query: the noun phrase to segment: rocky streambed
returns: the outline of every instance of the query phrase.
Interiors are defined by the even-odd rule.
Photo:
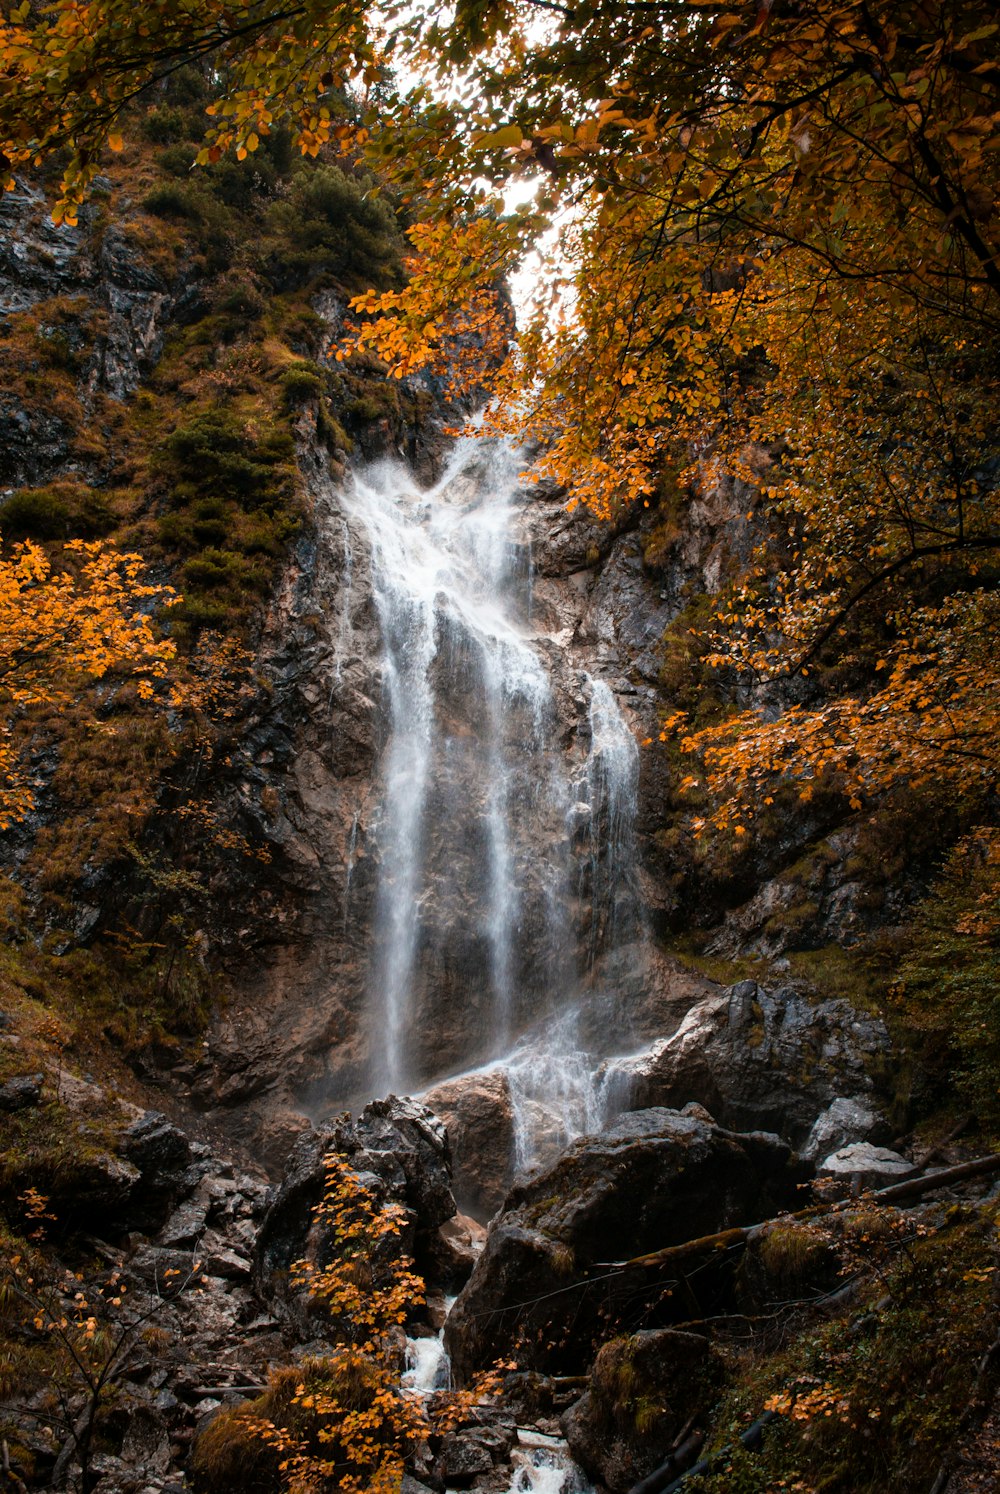
[[[698,1430],[726,1375],[726,1329],[787,1285],[787,1263],[777,1266],[766,1241],[806,1204],[817,1172],[844,1191],[918,1177],[927,1160],[878,1145],[888,1132],[862,1058],[883,1040],[867,1019],[817,1008],[806,1024],[792,994],[742,985],[714,996],[693,1062],[694,1020],[638,1064],[637,1104],[599,1134],[580,1138],[532,1175],[514,1180],[491,1219],[480,1221],[458,1211],[453,1182],[487,1166],[462,1129],[418,1101],[391,1097],[325,1123],[299,1138],[277,1182],[252,1166],[236,1166],[159,1114],[125,1112],[115,1140],[77,1183],[74,1235],[59,1244],[61,1268],[35,1269],[36,1321],[24,1324],[26,1350],[52,1334],[48,1318],[91,1311],[114,1344],[99,1397],[83,1377],[64,1374],[57,1398],[50,1382],[2,1409],[18,1428],[6,1452],[13,1487],[85,1488],[89,1494],[172,1494],[265,1486],[235,1481],[231,1470],[199,1466],[198,1441],[227,1409],[254,1405],[275,1372],[330,1353],[329,1318],[293,1279],[294,1262],[328,1260],[337,1243],[318,1214],[329,1156],[341,1157],[380,1203],[400,1206],[404,1223],[397,1247],[412,1257],[427,1286],[427,1303],[412,1308],[399,1349],[400,1380],[407,1394],[427,1397],[504,1362],[498,1393],[411,1452],[403,1494],[462,1489],[570,1494],[594,1486],[623,1494],[676,1457],[695,1459]],[[830,1250],[811,1249],[796,1268],[816,1294],[837,1290]],[[782,1064],[810,1056],[810,1078],[778,1090]],[[755,1013],[761,1032],[750,1045],[738,1016]],[[752,1124],[770,1116],[781,1093],[780,1132]],[[854,1074],[856,1093],[832,1093]],[[9,1100],[30,1107],[29,1085]],[[688,1079],[670,1067],[683,1058]],[[500,1187],[502,1157],[490,1185]]]

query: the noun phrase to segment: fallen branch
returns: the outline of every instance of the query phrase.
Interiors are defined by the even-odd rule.
[[[692,1454],[688,1451],[691,1442],[696,1441],[697,1445],[690,1451],[695,1452],[702,1439],[697,1435],[674,1451],[666,1462],[630,1490],[628,1494],[673,1494],[691,1478],[713,1471],[731,1452],[732,1448],[728,1446],[715,1453],[684,1468],[682,1458]],[[739,1442],[749,1450],[756,1450],[760,1445],[765,1427],[777,1418],[778,1413],[766,1410],[739,1438]],[[679,1476],[674,1477],[669,1483],[665,1480],[679,1471]]]
[[[723,1252],[743,1246],[777,1222],[801,1221],[845,1211],[858,1205],[859,1199],[853,1198],[826,1205],[814,1205],[794,1213],[782,1215],[753,1225],[731,1228],[624,1261],[594,1263],[590,1269],[615,1270],[660,1267],[696,1254],[719,1251]],[[984,1157],[900,1182],[876,1191],[869,1196],[875,1203],[888,1204],[911,1198],[976,1177],[1000,1171],[1000,1153]]]
[[[668,1459],[644,1479],[633,1487],[629,1494],[663,1494],[667,1487],[676,1487],[678,1473],[686,1477],[685,1467],[690,1468],[691,1460],[695,1458],[704,1440],[704,1434],[696,1430],[670,1452]]]

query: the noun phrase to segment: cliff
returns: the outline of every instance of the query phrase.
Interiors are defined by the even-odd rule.
[[[376,363],[338,364],[333,351],[352,291],[401,280],[400,213],[332,162],[293,164],[278,132],[254,161],[188,176],[201,82],[182,76],[73,228],[52,228],[41,184],[26,183],[0,203],[0,527],[5,543],[102,539],[141,552],[153,576],[183,593],[163,624],[178,644],[187,703],[153,718],[113,683],[78,689],[69,708],[25,711],[16,726],[36,797],[31,815],[4,836],[0,1191],[8,1248],[46,1286],[24,1285],[2,1328],[8,1362],[31,1340],[23,1409],[10,1373],[2,1383],[21,1486],[172,1489],[182,1477],[209,1491],[252,1476],[227,1443],[215,1468],[189,1454],[216,1414],[264,1391],[274,1365],[310,1363],[329,1346],[286,1275],[298,1253],[322,1260],[323,1155],[330,1146],[406,1211],[405,1238],[435,1289],[463,1286],[484,1243],[483,1222],[497,1216],[447,1331],[457,1367],[469,1375],[509,1349],[523,1358],[496,1421],[422,1450],[408,1472],[434,1487],[507,1488],[519,1406],[551,1438],[561,1409],[573,1453],[592,1479],[624,1491],[669,1454],[696,1413],[715,1440],[778,1390],[783,1353],[804,1387],[851,1380],[851,1434],[868,1456],[880,1409],[863,1398],[863,1342],[890,1358],[896,1407],[908,1344],[956,1314],[955,1371],[935,1389],[948,1435],[957,1435],[995,1270],[975,1186],[912,1222],[918,1264],[883,1241],[891,1302],[850,1298],[817,1350],[808,1313],[771,1353],[734,1327],[835,1295],[836,1270],[857,1265],[866,1218],[831,1237],[753,1235],[745,1271],[655,1282],[624,1260],[793,1210],[815,1169],[876,1185],[963,1157],[989,1140],[990,1108],[948,1110],[946,1067],[912,1042],[913,1017],[889,997],[901,950],[918,982],[948,886],[911,917],[968,821],[924,791],[858,812],[834,795],[765,814],[748,848],[692,832],[682,756],[659,740],[661,719],[679,706],[706,723],[753,699],[776,712],[795,702],[800,683],[756,692],[706,667],[698,625],[772,530],[758,486],[700,475],[616,524],[594,525],[550,485],[520,481],[532,455],[455,442],[445,429],[460,416],[435,381],[388,380]],[[58,1415],[45,1396],[59,1374],[50,1326],[75,1298],[63,1270],[81,1268],[90,1305],[126,1279],[143,1303],[124,1327],[110,1411],[70,1376]],[[867,1462],[923,1478],[935,1449],[905,1424]],[[93,1408],[100,1462],[87,1473],[78,1419]],[[945,1283],[936,1237],[954,1228],[958,1265]],[[595,1298],[591,1276],[619,1265],[627,1279]],[[417,1341],[438,1325],[430,1312],[407,1321]],[[633,1360],[660,1399],[643,1409]],[[421,1094],[429,1107],[382,1099],[390,1089]],[[560,1310],[522,1311],[528,1290]],[[905,1317],[929,1281],[917,1329]],[[162,1353],[145,1325],[183,1346]]]

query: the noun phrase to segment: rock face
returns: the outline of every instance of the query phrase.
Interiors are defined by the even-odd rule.
[[[591,1479],[597,1480],[614,1494],[623,1494],[665,1461],[677,1436],[693,1414],[709,1400],[718,1374],[717,1357],[706,1336],[674,1329],[647,1330],[611,1340],[600,1349],[590,1373],[590,1389],[564,1415],[561,1422],[574,1459]]]
[[[732,1225],[751,1221],[792,1202],[796,1177],[789,1147],[767,1134],[736,1135],[692,1116],[659,1107],[626,1115],[603,1134],[578,1141],[552,1168],[510,1191],[503,1211],[492,1223],[485,1249],[446,1326],[446,1341],[458,1374],[465,1377],[517,1347],[518,1360],[528,1369],[580,1364],[597,1334],[605,1295],[599,1284],[601,1269],[595,1269],[596,1289],[587,1287],[586,1274],[599,1263],[618,1261]]]
[[[0,203],[0,317],[29,310],[56,297],[71,299],[73,317],[40,324],[39,333],[79,366],[84,390],[89,395],[102,392],[119,401],[134,391],[156,362],[167,326],[195,293],[192,274],[168,284],[123,223],[111,223],[101,232],[93,233],[99,210],[93,203],[82,210],[80,228],[56,227],[51,220],[51,205],[40,190],[22,183]],[[23,408],[15,399],[0,395],[0,486],[50,482],[61,474],[80,471],[71,420],[46,407]]]
[[[709,997],[693,1007],[673,1036],[657,1044],[628,1070],[633,1105],[681,1105],[692,1099],[705,1106],[718,1121],[737,1128],[749,1126],[776,1130],[794,1143],[804,1142],[819,1114],[844,1094],[869,1095],[889,1052],[889,1038],[882,1020],[856,1010],[845,1000],[816,1001],[790,987],[770,989],[747,980]]]

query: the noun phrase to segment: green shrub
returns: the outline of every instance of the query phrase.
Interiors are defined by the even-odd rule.
[[[909,929],[909,948],[904,952],[890,993],[926,1075],[946,1093],[952,1081],[973,1107],[980,1121],[992,1129],[1000,1128],[1000,831],[986,826],[965,837],[953,851],[930,896],[919,907]]]
[[[195,152],[193,146],[184,144],[175,144],[160,152],[156,158],[156,163],[159,169],[170,176],[183,179],[189,176],[194,162]]]
[[[401,283],[402,238],[391,207],[383,199],[367,195],[373,184],[367,180],[357,181],[333,165],[299,171],[288,198],[274,204],[267,213],[266,263],[269,276],[278,288],[289,289],[330,278],[361,287]]]
[[[183,596],[182,602],[171,609],[169,621],[171,632],[179,631],[181,635],[206,629],[210,630],[223,629],[232,621],[230,609],[222,602],[210,600],[200,596],[188,595]]]
[[[0,509],[0,531],[6,539],[22,540],[29,539],[41,540],[100,537],[109,533],[115,526],[117,518],[104,496],[93,489],[74,484],[56,484],[44,489],[23,489],[13,494]]]
[[[229,498],[247,509],[263,508],[272,511],[282,508],[291,496],[294,442],[289,433],[270,427],[257,436],[249,434],[244,422],[229,408],[218,406],[199,413],[168,436],[155,462],[160,472],[174,480],[174,504],[193,493],[218,498]]]
[[[248,321],[256,320],[264,313],[266,306],[264,299],[252,286],[242,284],[221,297],[217,304],[217,311],[229,316],[243,318]]]
[[[325,381],[321,370],[314,364],[303,361],[289,366],[281,376],[280,384],[286,404],[292,407],[318,397],[324,389]]]
[[[149,191],[141,203],[145,210],[155,216],[167,218],[174,217],[197,222],[202,221],[203,214],[201,205],[197,197],[190,189],[173,182],[165,182]]]
[[[215,549],[208,549],[202,554],[186,562],[183,569],[183,580],[186,585],[200,590],[216,588],[229,582],[237,572],[239,567],[238,557],[231,552]]]
[[[143,117],[140,128],[145,138],[153,144],[165,145],[189,138],[189,122],[187,114],[177,106],[167,105],[154,108]]]

